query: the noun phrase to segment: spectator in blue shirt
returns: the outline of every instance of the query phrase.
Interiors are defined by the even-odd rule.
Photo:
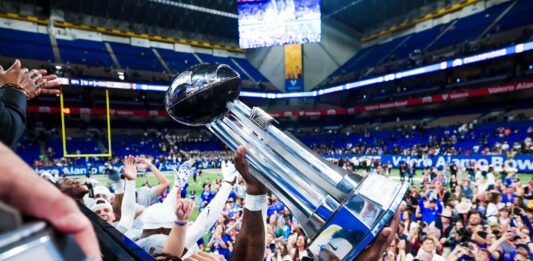
[[[202,201],[206,201],[208,204],[211,201],[214,196],[210,188],[210,184],[206,184],[205,183],[203,192],[201,193],[201,197]]]
[[[277,196],[273,195],[271,197],[271,203],[267,211],[267,215],[270,216],[274,214],[281,213],[285,208],[285,206],[278,200]]]
[[[473,196],[473,191],[471,187],[470,186],[470,180],[466,179],[464,179],[462,184],[461,186],[461,190],[464,196],[465,197],[471,199]]]
[[[514,204],[514,200],[519,196],[515,194],[514,193],[514,188],[513,186],[509,186],[505,188],[506,193],[502,195],[502,200],[501,202],[507,205],[508,204]]]
[[[229,252],[228,248],[228,240],[231,238],[223,232],[223,228],[220,224],[219,226],[217,226],[215,230],[210,237],[207,248],[208,247],[209,248],[211,253],[212,253],[223,255],[228,261],[231,256],[230,250]]]
[[[438,198],[436,198],[430,197],[429,199],[426,197],[422,197],[419,201],[419,205],[420,211],[422,215],[422,221],[428,224],[429,225],[436,221],[439,217],[443,209],[442,204]]]

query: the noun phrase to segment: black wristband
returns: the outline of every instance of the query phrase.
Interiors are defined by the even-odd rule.
[[[184,220],[186,221],[175,221],[174,224],[179,227],[182,227],[188,224],[188,221]]]

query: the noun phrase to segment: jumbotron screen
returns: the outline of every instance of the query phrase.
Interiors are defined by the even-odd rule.
[[[321,41],[321,21],[320,0],[238,0],[238,19],[240,39],[240,47],[244,49],[251,48],[265,47],[278,45],[317,42]]]

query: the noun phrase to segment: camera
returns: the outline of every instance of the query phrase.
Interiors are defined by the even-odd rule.
[[[22,216],[20,212],[12,207],[0,202],[0,215],[2,219],[0,231],[0,260],[35,260],[46,261],[51,260],[86,260],[85,256],[72,236],[62,234],[49,224],[43,221],[39,221],[32,217]]]

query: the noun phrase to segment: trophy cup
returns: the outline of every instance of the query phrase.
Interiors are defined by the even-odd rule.
[[[407,185],[392,181],[382,175],[372,174],[365,177],[346,171],[324,160],[291,135],[278,129],[273,118],[259,107],[250,108],[237,99],[240,92],[240,75],[228,66],[222,64],[204,63],[195,66],[179,75],[168,89],[165,98],[165,106],[170,116],[180,123],[190,126],[205,126],[234,151],[240,145],[245,145],[247,149],[246,159],[250,164],[250,172],[279,198],[292,212],[312,242],[308,247],[316,260],[353,260],[365,249],[393,217],[407,190]]]

